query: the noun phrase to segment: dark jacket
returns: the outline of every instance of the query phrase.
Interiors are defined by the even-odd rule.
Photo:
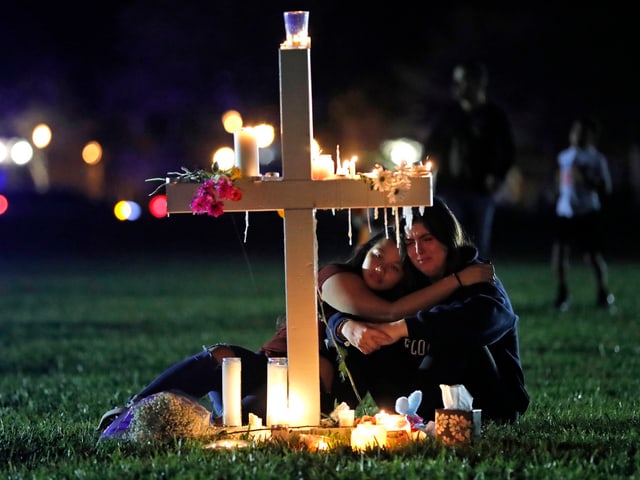
[[[524,413],[529,403],[529,396],[525,388],[524,375],[520,358],[518,328],[519,317],[515,314],[508,295],[501,283],[498,279],[495,284],[481,283],[459,288],[448,299],[429,309],[418,312],[413,316],[405,318],[409,336],[397,342],[389,352],[393,356],[393,361],[388,363],[397,372],[415,371],[419,369],[430,346],[436,346],[439,351],[461,351],[486,347],[492,356],[503,386],[508,408],[520,415]],[[475,249],[465,248],[461,253],[467,265],[479,262]],[[336,328],[344,319],[353,317],[339,313],[330,318],[329,327],[336,338]]]

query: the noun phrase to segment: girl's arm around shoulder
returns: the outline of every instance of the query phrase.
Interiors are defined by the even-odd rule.
[[[334,309],[378,323],[398,320],[408,315],[412,315],[421,310],[429,308],[446,299],[460,287],[485,282],[490,282],[494,274],[494,267],[490,264],[475,264],[465,268],[456,274],[448,276],[426,287],[406,295],[395,301],[388,301],[380,297],[368,288],[361,276],[353,272],[341,272],[333,274],[324,281],[322,287],[322,299],[331,305]]]

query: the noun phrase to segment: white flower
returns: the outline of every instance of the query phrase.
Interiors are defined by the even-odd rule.
[[[362,176],[366,183],[367,182],[371,189],[377,191],[385,193],[390,203],[395,203],[397,198],[402,192],[410,189],[411,185],[409,170],[401,166],[394,172],[377,165],[371,173]]]

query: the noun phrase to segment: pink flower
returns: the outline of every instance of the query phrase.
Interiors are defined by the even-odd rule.
[[[210,202],[210,197],[206,195],[202,195],[199,191],[198,193],[194,198],[190,206],[191,209],[194,214],[204,214],[208,212],[208,205]]]
[[[224,199],[228,199],[232,196],[234,188],[233,183],[229,179],[225,177],[221,177],[216,184],[216,189],[220,198]]]
[[[208,212],[207,210],[208,215],[215,217],[218,217],[224,213],[224,208],[223,210],[224,203],[220,201],[212,201],[209,205]]]
[[[201,185],[199,189],[199,193],[205,194],[210,196],[215,197],[216,191],[216,182],[212,179],[208,179]]]
[[[233,201],[238,201],[242,199],[242,191],[236,188],[234,188],[233,187],[231,196],[228,198]]]
[[[232,180],[227,175],[219,175],[219,176],[205,180],[200,186],[190,205],[191,211],[195,214],[206,214],[214,217],[218,217],[224,213],[224,206],[223,199],[228,199],[236,202],[242,198],[242,193],[239,189],[235,188]]]

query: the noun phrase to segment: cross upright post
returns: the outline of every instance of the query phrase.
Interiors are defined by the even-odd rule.
[[[225,211],[230,212],[277,210],[284,209],[284,231],[287,335],[289,374],[289,395],[290,427],[320,425],[320,397],[317,292],[317,244],[315,210],[323,209],[390,207],[386,193],[373,190],[361,180],[346,178],[311,180],[311,146],[313,137],[310,48],[306,48],[281,48],[279,56],[282,159],[282,179],[268,180],[259,178],[241,179],[235,182],[244,194],[238,202],[225,202]],[[430,206],[432,202],[432,177],[428,174],[411,178],[411,188],[397,199],[393,206]],[[170,183],[166,185],[168,213],[191,213],[189,206],[199,185],[184,183]]]
[[[284,220],[288,357],[289,361],[289,409],[292,419],[297,419],[302,425],[318,425],[320,421],[320,397],[317,319],[317,242],[314,209],[292,207],[284,209]],[[279,52],[282,161],[283,179],[311,181],[311,147],[313,136],[310,49],[306,48],[287,49],[282,47]],[[309,345],[315,345],[314,354],[309,354]],[[297,289],[296,285],[308,285],[306,289]],[[318,392],[318,395],[309,396],[306,392]],[[301,340],[291,342],[292,337]],[[313,328],[310,323],[309,319],[313,320]]]

